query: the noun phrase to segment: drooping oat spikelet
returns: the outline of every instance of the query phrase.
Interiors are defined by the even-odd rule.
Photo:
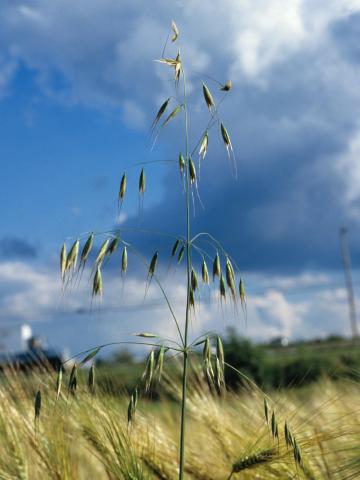
[[[139,194],[142,195],[145,193],[146,185],[146,180],[144,168],[142,168],[139,178],[139,185],[138,183]]]
[[[134,419],[135,414],[138,400],[138,387],[136,386],[133,391],[129,401],[128,410],[127,415],[128,413],[128,423],[131,423]]]
[[[105,257],[108,247],[110,240],[108,239],[106,239],[101,246],[99,250],[98,254],[96,258],[95,263],[98,267],[100,267]]]
[[[265,397],[264,400],[264,412],[267,425],[269,422],[269,410],[268,403]]]
[[[123,249],[122,255],[121,270],[121,274],[124,275],[125,275],[127,270],[128,264],[128,257],[126,244]]]
[[[92,359],[100,352],[101,348],[102,347],[97,347],[86,355],[82,361],[80,362],[80,366],[85,364],[90,360]]]
[[[198,289],[198,281],[196,273],[192,267],[191,274],[191,287],[194,292]]]
[[[163,369],[164,357],[166,350],[165,346],[163,344],[157,352],[156,359],[155,373],[157,374],[157,381],[160,383],[162,375]]]
[[[189,304],[191,308],[195,308],[195,303],[194,292],[191,287],[189,293]]]
[[[178,249],[180,242],[180,241],[181,240],[177,239],[174,244],[172,248],[171,255],[171,257],[174,257]]]
[[[209,337],[207,337],[204,343],[202,358],[202,363],[204,376],[210,388],[212,386],[215,378],[214,377],[214,372],[212,367],[211,358],[211,346]]]
[[[207,152],[209,140],[208,132],[206,131],[201,141],[199,152],[199,156],[203,159],[205,158]]]
[[[179,30],[174,20],[172,20],[171,26],[173,33],[173,37],[172,35],[171,41],[174,42],[176,41],[179,35]]]
[[[95,365],[93,362],[89,370],[88,379],[88,389],[91,394],[94,395],[95,391]]]
[[[220,88],[220,90],[225,91],[230,91],[232,87],[232,82],[233,81],[229,80]]]
[[[178,81],[180,76],[182,66],[181,64],[180,53],[179,51],[175,59],[171,58],[162,58],[156,61],[163,63],[173,68],[175,73],[174,76],[175,76],[175,80]]]
[[[289,448],[294,446],[294,442],[291,431],[287,423],[287,421],[285,421],[284,428],[284,434],[286,446]]]
[[[122,203],[125,197],[126,190],[127,184],[127,179],[125,171],[121,179],[119,191],[119,202],[121,202]]]
[[[75,270],[77,262],[79,250],[79,247],[80,243],[78,238],[73,244],[67,256],[66,263],[66,270],[71,270],[69,269]]]
[[[178,258],[178,262],[176,263],[180,264],[184,254],[185,249],[185,245],[183,244],[180,249],[179,251]]]
[[[159,254],[157,250],[153,255],[151,259],[148,271],[147,280],[147,284],[146,293],[149,288],[150,284],[156,269],[158,257]]]
[[[270,449],[262,450],[253,454],[242,457],[238,461],[233,464],[232,469],[232,473],[237,473],[245,469],[254,468],[259,465],[269,462],[276,457],[276,449],[272,448]]]
[[[240,299],[243,310],[247,311],[246,310],[246,306],[245,289],[244,282],[240,277],[239,287],[239,291]]]
[[[220,273],[219,290],[220,288],[220,299],[222,299],[222,297],[225,301],[226,297],[226,295],[225,282],[222,273]]]
[[[177,114],[181,111],[182,105],[178,105],[168,116],[162,124],[161,127],[165,127],[171,120],[175,118]]]
[[[271,420],[271,431],[273,438],[279,438],[278,429],[278,424],[276,418],[275,412],[273,410]]]
[[[203,283],[208,284],[209,284],[209,275],[207,265],[205,259],[203,259],[202,264],[202,277]]]
[[[165,101],[161,106],[157,113],[157,114],[151,126],[151,130],[154,131],[159,121],[166,110],[171,99],[172,98],[169,98],[165,100]]]
[[[41,405],[42,403],[41,394],[40,390],[38,390],[35,397],[34,404],[35,422],[38,420],[39,420],[41,411]]]
[[[181,152],[179,155],[178,161],[179,165],[180,174],[183,175],[185,167],[185,160]]]
[[[115,236],[109,244],[106,253],[107,254],[110,256],[115,252],[118,246],[119,242],[119,238]]]
[[[215,279],[215,275],[216,276],[220,277],[221,271],[220,258],[218,252],[217,252],[213,262],[213,280]]]
[[[189,160],[189,167],[190,183],[191,185],[195,184],[196,185],[197,176],[196,175],[196,169],[194,163],[190,157]]]
[[[75,362],[70,373],[70,376],[68,386],[68,392],[74,395],[75,395],[76,390],[77,386],[77,365]]]
[[[228,132],[225,126],[224,126],[222,122],[220,126],[222,138],[228,154],[228,155],[230,159],[230,151],[232,151],[232,145],[230,137]]]
[[[203,93],[205,100],[206,104],[210,111],[215,107],[215,103],[213,99],[212,95],[209,89],[205,83],[203,83]]]
[[[92,232],[87,239],[83,247],[80,258],[80,267],[81,265],[84,269],[87,260],[92,248],[93,244],[94,236]]]
[[[101,270],[100,266],[98,266],[95,273],[93,283],[92,296],[94,297],[98,295],[101,297],[102,296],[103,286]]]
[[[234,271],[231,262],[228,257],[226,260],[226,279],[228,287],[231,293],[231,296],[235,302],[236,296],[235,276]]]
[[[65,277],[67,258],[67,254],[66,243],[64,243],[61,249],[60,256],[60,266],[61,280],[63,286],[64,284]]]
[[[62,370],[62,366],[60,363],[57,375],[56,386],[56,401],[57,401],[59,397],[61,392],[62,380],[62,374],[63,374]]]
[[[144,384],[146,393],[150,390],[152,383],[154,375],[154,368],[155,364],[154,351],[152,350],[149,355],[146,364],[145,370],[142,377],[142,380]]]
[[[216,355],[219,360],[222,371],[223,373],[225,366],[225,361],[223,345],[222,341],[220,337],[221,336],[217,336],[216,353]]]

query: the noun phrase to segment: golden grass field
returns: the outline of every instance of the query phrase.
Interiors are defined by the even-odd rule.
[[[56,403],[55,375],[43,372],[28,375],[12,372],[2,377],[0,393],[0,480],[35,479],[82,480],[91,479],[177,479],[178,453],[180,385],[165,378],[163,390],[167,392],[166,398],[155,401],[140,399],[134,424],[127,426],[128,397],[123,391],[116,396],[96,391],[95,396],[87,392],[86,381],[80,380],[75,396],[68,394],[65,384]],[[273,438],[264,414],[264,392],[249,383],[238,394],[227,392],[220,397],[210,393],[208,388],[193,378],[190,386],[186,443],[186,478],[202,480],[253,479],[360,479],[360,421],[359,384],[353,381],[323,382],[305,388],[272,392],[267,397],[270,417],[274,411],[278,428],[279,438]],[[285,419],[301,453],[301,464],[294,462],[294,448],[286,445],[284,435]],[[34,420],[34,396],[39,387],[43,396],[39,421]],[[233,463],[238,471],[231,474]]]

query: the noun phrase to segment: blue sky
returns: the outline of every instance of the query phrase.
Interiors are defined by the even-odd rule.
[[[88,283],[59,301],[58,252],[63,240],[90,230],[102,231],[115,227],[118,184],[124,170],[128,172],[130,193],[123,208],[122,226],[138,225],[137,182],[141,161],[175,160],[146,166],[148,183],[141,226],[181,235],[184,224],[183,195],[176,164],[179,149],[183,148],[182,119],[176,119],[160,136],[153,150],[147,133],[159,105],[171,94],[172,83],[167,68],[152,61],[159,57],[173,17],[180,27],[180,49],[189,80],[190,140],[195,143],[208,117],[201,93],[201,80],[206,81],[218,99],[217,86],[207,75],[223,82],[231,77],[235,87],[221,107],[221,117],[231,133],[238,169],[238,180],[233,177],[217,130],[210,131],[209,151],[203,163],[199,188],[204,210],[195,198],[194,232],[206,230],[217,236],[238,261],[248,285],[248,328],[242,319],[233,318],[231,308],[220,309],[216,302],[205,302],[207,293],[193,323],[193,333],[236,324],[240,333],[262,340],[279,334],[295,338],[349,332],[339,250],[338,228],[343,224],[349,227],[356,291],[360,258],[360,116],[360,52],[359,48],[360,8],[359,0],[309,1],[291,0],[285,4],[279,0],[207,2],[120,1],[34,1],[3,0],[0,15],[0,143],[1,172],[0,289],[1,324],[8,326],[28,322],[38,334],[46,335],[51,343],[74,350],[112,338],[122,338],[146,325],[170,335],[174,333],[158,292],[153,286],[144,305],[141,271],[135,265],[122,294],[116,264],[108,269],[105,295],[101,308],[92,310]],[[181,272],[167,274],[167,259],[163,263],[163,279],[180,313],[184,293]],[[172,245],[164,238],[146,235],[133,239],[148,256],[156,248],[164,259]]]

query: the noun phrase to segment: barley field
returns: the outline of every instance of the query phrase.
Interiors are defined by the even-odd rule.
[[[0,476],[1,480],[30,479],[176,479],[178,475],[178,449],[179,431],[178,418],[181,396],[180,385],[168,378],[164,378],[164,398],[140,399],[134,422],[127,424],[128,396],[124,390],[112,395],[98,389],[89,393],[85,376],[80,378],[75,393],[68,393],[66,383],[70,374],[64,373],[62,391],[56,401],[56,379],[53,373],[43,372],[26,374],[8,371],[2,378],[0,393]],[[355,479],[360,477],[360,429],[359,384],[353,381],[323,381],[304,388],[273,391],[267,396],[251,382],[245,383],[239,393],[226,392],[218,396],[196,375],[191,378],[188,406],[186,478],[202,480],[251,479]],[[34,406],[35,395],[39,388],[41,392],[41,405]]]

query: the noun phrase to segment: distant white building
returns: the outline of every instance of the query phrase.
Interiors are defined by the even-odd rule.
[[[27,350],[28,341],[32,336],[32,331],[31,327],[27,324],[2,324],[0,327],[0,354],[6,355],[9,354],[13,354],[22,351]]]

